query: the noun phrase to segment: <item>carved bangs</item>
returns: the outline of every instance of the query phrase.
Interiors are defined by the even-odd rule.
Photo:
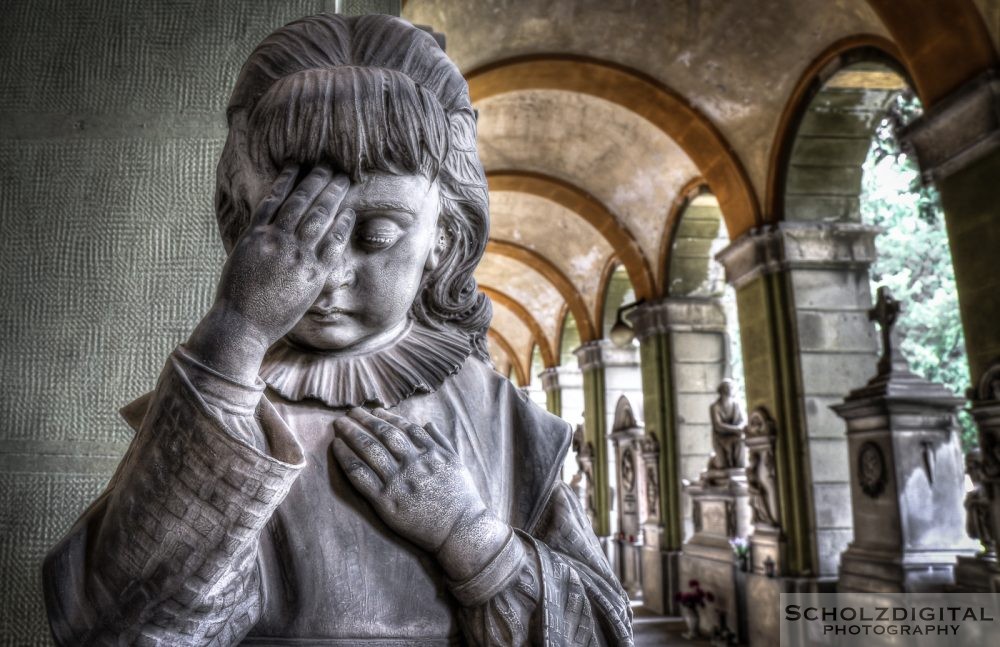
[[[448,121],[438,99],[403,74],[382,68],[342,66],[334,68],[307,69],[283,78],[273,84],[255,106],[249,121],[249,151],[251,159],[259,168],[274,171],[291,162],[309,165],[327,162],[358,181],[374,170],[401,175],[420,173],[429,179],[435,179],[448,152]]]

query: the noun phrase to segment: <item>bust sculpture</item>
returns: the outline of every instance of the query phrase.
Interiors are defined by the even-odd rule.
[[[745,420],[742,408],[733,395],[733,381],[725,378],[717,387],[718,397],[710,406],[710,418],[712,426],[712,442],[714,452],[709,461],[709,470],[726,470],[743,468],[744,460],[743,439]]]
[[[46,606],[58,645],[271,645],[632,644],[629,602],[605,558],[576,497],[558,476],[570,439],[569,425],[537,407],[489,365],[484,340],[492,309],[471,278],[488,238],[488,193],[475,142],[475,119],[465,80],[430,35],[394,17],[320,15],[289,24],[262,41],[243,67],[227,110],[229,134],[217,172],[216,213],[227,255],[213,307],[167,361],[154,390],[121,410],[135,437],[107,488],[48,555],[43,568]]]

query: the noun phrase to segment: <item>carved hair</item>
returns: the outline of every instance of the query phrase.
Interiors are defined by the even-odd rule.
[[[218,167],[215,205],[220,234],[228,251],[249,223],[252,206],[248,203],[254,181],[248,170],[272,177],[290,160],[308,165],[326,160],[358,181],[374,170],[396,174],[420,174],[439,181],[441,210],[439,223],[447,234],[439,264],[425,276],[410,313],[415,320],[434,328],[452,325],[468,334],[479,357],[488,358],[484,336],[492,315],[489,299],[477,291],[473,273],[484,251],[489,229],[487,185],[475,141],[475,119],[464,78],[430,35],[397,18],[378,15],[352,17],[324,14],[293,22],[275,31],[254,50],[242,69],[227,110],[229,133]]]

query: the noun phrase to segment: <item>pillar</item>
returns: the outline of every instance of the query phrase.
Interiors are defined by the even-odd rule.
[[[875,227],[837,222],[785,222],[762,230],[753,230],[732,243],[717,256],[736,291],[744,361],[747,408],[772,431],[760,438],[773,437],[773,464],[754,473],[758,488],[751,483],[751,501],[773,500],[775,524],[764,535],[759,527],[751,538],[752,571],[746,581],[751,644],[776,644],[778,593],[800,590],[833,590],[840,555],[852,537],[850,508],[843,503],[851,499],[845,427],[829,407],[875,372],[877,341],[867,313],[871,306],[868,267],[874,258]]]
[[[587,442],[594,443],[594,480],[596,517],[595,532],[608,549],[613,562],[610,538],[618,531],[615,515],[611,515],[612,503],[611,488],[617,477],[608,435],[613,419],[615,403],[620,395],[626,395],[636,411],[641,413],[643,402],[638,352],[633,346],[621,350],[607,340],[598,340],[583,343],[575,352],[582,376],[582,386],[584,401],[583,418]]]
[[[562,395],[559,383],[559,375],[557,367],[546,368],[540,375],[542,386],[546,396],[546,407],[549,412],[558,416],[562,416]]]
[[[934,182],[941,195],[955,276],[970,373],[972,412],[978,428],[981,459],[973,461],[978,464],[980,494],[984,499],[980,514],[981,531],[993,529],[987,543],[994,543],[1000,535],[1000,369],[1000,299],[995,298],[1000,286],[1000,275],[996,271],[996,259],[1000,253],[1000,202],[995,184],[1000,167],[1000,81],[997,70],[990,70],[936,103],[903,132],[903,141],[915,154],[925,181]],[[975,563],[960,564],[956,574],[959,584],[968,590],[1000,590],[1000,573],[995,555],[985,555]]]
[[[658,485],[656,492],[657,500],[650,502],[651,515],[644,525],[643,560],[643,605],[658,614],[676,615],[680,612],[674,596],[679,590],[679,560],[683,534],[680,497],[680,478],[678,472],[678,451],[673,419],[673,402],[671,384],[669,338],[654,309],[644,305],[635,309],[629,316],[639,341],[644,405],[644,418],[648,437],[656,440],[645,456],[649,464],[657,466],[655,478],[651,474],[647,481]]]

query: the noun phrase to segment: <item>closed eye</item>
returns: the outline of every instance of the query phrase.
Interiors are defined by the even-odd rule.
[[[366,220],[358,225],[355,231],[355,239],[362,247],[374,251],[386,249],[395,244],[404,231],[389,218],[375,217]]]

